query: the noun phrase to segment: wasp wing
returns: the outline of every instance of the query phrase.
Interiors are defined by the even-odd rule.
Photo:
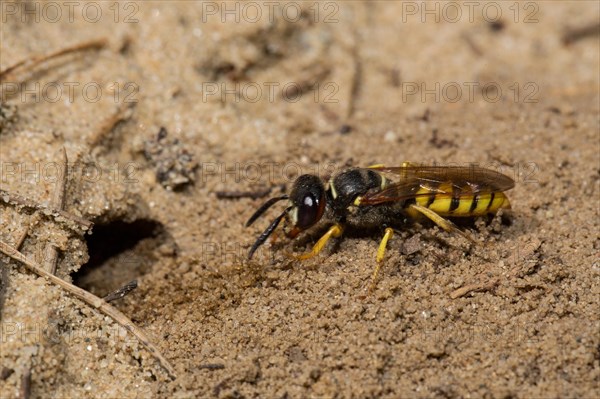
[[[460,198],[474,195],[508,190],[514,187],[514,182],[511,178],[496,171],[475,166],[411,166],[397,167],[376,167],[368,168],[378,172],[395,176],[398,180],[381,190],[368,193],[361,198],[360,205],[373,205],[388,202],[405,200],[435,194],[445,194]]]

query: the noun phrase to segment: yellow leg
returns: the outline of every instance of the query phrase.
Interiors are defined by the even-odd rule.
[[[388,241],[393,235],[393,229],[388,227],[385,229],[385,233],[380,243],[377,253],[376,261],[376,265],[372,277],[371,284],[369,288],[369,294],[374,290],[379,272],[384,259],[386,249]]]
[[[325,246],[331,237],[337,238],[341,236],[343,232],[342,226],[338,224],[334,224],[334,225],[330,227],[328,231],[322,236],[314,246],[310,252],[294,257],[299,260],[304,260],[309,259],[317,255]]]
[[[458,234],[468,240],[472,242],[478,244],[470,235],[463,231],[458,228],[455,224],[448,220],[444,218],[435,212],[430,209],[417,204],[412,204],[409,208],[422,214],[431,220],[440,227],[449,232]]]
[[[378,264],[382,262],[384,258],[385,253],[387,244],[389,240],[393,235],[393,229],[392,229],[388,227],[385,229],[385,233],[383,238],[378,249],[377,254],[376,260]],[[376,275],[373,276],[376,277]]]

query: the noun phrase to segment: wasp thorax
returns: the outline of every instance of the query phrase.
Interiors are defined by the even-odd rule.
[[[293,230],[288,233],[288,236],[295,236],[301,231],[309,228],[320,220],[324,212],[326,203],[325,190],[323,183],[317,176],[311,175],[301,175],[294,183],[289,198],[291,205],[288,215],[289,220],[293,226]]]

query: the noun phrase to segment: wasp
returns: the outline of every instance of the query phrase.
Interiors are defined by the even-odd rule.
[[[474,241],[469,234],[459,229],[449,218],[473,217],[497,214],[498,209],[510,209],[510,202],[504,192],[514,187],[513,179],[496,171],[476,166],[424,166],[405,162],[399,167],[387,167],[383,165],[375,165],[364,168],[350,168],[337,173],[324,182],[319,176],[304,174],[296,179],[289,194],[270,199],[257,209],[247,222],[247,228],[277,202],[287,200],[287,206],[260,235],[249,250],[248,259],[267,240],[284,219],[283,231],[290,240],[322,221],[330,226],[311,251],[295,257],[300,260],[312,258],[321,252],[331,238],[341,237],[346,229],[379,229],[383,234],[376,256],[376,263],[371,282],[372,291],[384,258],[387,244],[394,233],[394,227],[401,225],[408,219],[427,218],[446,231],[459,234],[469,240]]]

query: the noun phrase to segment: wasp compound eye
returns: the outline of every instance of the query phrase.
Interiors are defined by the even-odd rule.
[[[309,175],[302,175],[296,181],[290,195],[290,199],[292,203],[292,213],[293,211],[292,221],[295,227],[301,230],[307,229],[319,221],[324,213],[326,201],[325,196],[325,190],[322,182],[317,176]]]
[[[321,198],[315,198],[311,193],[305,195],[303,200],[298,209],[298,219],[296,225],[300,228],[304,229],[308,228],[318,221],[320,218],[322,211],[320,201],[321,203]]]

